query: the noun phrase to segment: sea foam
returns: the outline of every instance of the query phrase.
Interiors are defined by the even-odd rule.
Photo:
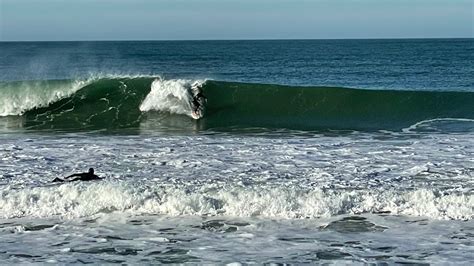
[[[131,214],[159,214],[171,216],[190,215],[253,217],[290,219],[328,217],[345,214],[380,213],[389,213],[396,215],[422,216],[437,219],[471,220],[474,216],[474,195],[458,194],[443,194],[436,190],[422,189],[411,191],[400,191],[391,189],[379,190],[330,190],[321,188],[281,187],[260,186],[248,187],[237,185],[228,185],[221,187],[211,184],[203,185],[196,188],[181,185],[157,184],[153,186],[110,182],[105,181],[100,183],[88,184],[66,184],[13,190],[6,186],[1,189],[0,214],[1,218],[30,217],[50,217],[59,216],[65,218],[89,216],[101,213],[124,212]]]

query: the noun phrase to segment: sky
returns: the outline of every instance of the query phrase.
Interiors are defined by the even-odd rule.
[[[0,41],[44,41],[105,40],[197,40],[220,39],[335,39],[358,38],[427,38],[474,37],[474,0],[0,0]]]

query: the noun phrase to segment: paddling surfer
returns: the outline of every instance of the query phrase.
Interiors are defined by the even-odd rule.
[[[87,173],[81,173],[73,174],[64,178],[65,179],[56,178],[51,182],[65,182],[67,178],[75,177],[77,177],[71,180],[70,181],[70,182],[75,181],[84,181],[99,180],[103,179],[98,176],[94,174],[94,169],[92,168],[91,167]]]

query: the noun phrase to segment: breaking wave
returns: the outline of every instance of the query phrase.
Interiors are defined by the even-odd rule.
[[[0,217],[5,218],[32,217],[50,217],[57,216],[67,218],[82,217],[111,212],[126,212],[132,214],[158,214],[174,216],[185,215],[201,215],[247,217],[280,218],[286,219],[328,217],[345,214],[388,213],[396,215],[422,216],[437,219],[471,220],[474,215],[474,195],[449,194],[434,190],[426,189],[403,191],[386,189],[374,190],[330,190],[319,188],[279,187],[243,187],[235,185],[222,188],[210,185],[194,188],[171,185],[139,186],[125,183],[102,182],[94,184],[66,184],[15,190],[4,188],[0,191]]]
[[[369,90],[334,87],[305,87],[214,81],[174,79],[167,80],[159,77],[148,76],[126,77],[107,77],[82,80],[61,80],[6,82],[0,83],[0,124],[8,118],[9,125],[29,129],[63,129],[76,130],[130,128],[146,126],[153,128],[157,123],[161,126],[171,125],[201,129],[247,128],[251,127],[274,128],[284,128],[306,130],[324,130],[328,129],[345,130],[400,130],[417,126],[423,121],[440,121],[440,119],[450,119],[448,130],[457,126],[456,121],[462,122],[461,128],[473,128],[470,124],[466,126],[467,121],[474,119],[474,92]]]

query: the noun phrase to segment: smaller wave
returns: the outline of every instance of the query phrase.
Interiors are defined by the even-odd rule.
[[[445,193],[441,191],[429,189],[419,189],[411,191],[404,191],[392,189],[366,190],[346,190],[292,187],[245,187],[230,184],[220,188],[213,185],[190,187],[174,184],[157,184],[153,186],[130,183],[116,183],[103,181],[95,184],[66,184],[13,190],[7,187],[0,190],[0,217],[5,218],[32,217],[49,217],[58,216],[66,218],[85,217],[101,213],[124,212],[134,215],[151,214],[159,214],[171,216],[190,215],[200,215],[293,219],[327,217],[347,214],[380,213],[389,213],[393,215],[421,216],[436,219],[470,220],[474,218],[474,195],[459,193]]]
[[[424,120],[419,122],[401,130],[405,133],[409,133],[430,132],[447,132],[445,131],[454,132],[470,132],[474,131],[474,119],[460,118],[439,118],[435,119]]]
[[[205,81],[203,80],[197,80],[197,81],[181,79],[173,80],[165,80],[161,78],[157,78],[152,83],[150,92],[142,102],[139,108],[142,112],[155,111],[168,112],[172,114],[176,114],[187,115],[196,119],[202,118],[204,113],[204,104],[200,104],[197,106],[193,102],[200,92],[200,89]]]

